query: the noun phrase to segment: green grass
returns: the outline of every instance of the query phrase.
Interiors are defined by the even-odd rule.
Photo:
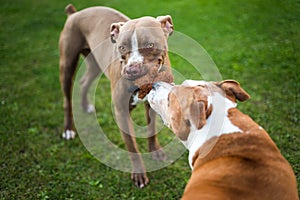
[[[105,166],[95,159],[85,148],[78,137],[73,141],[65,141],[60,138],[63,119],[62,98],[58,76],[58,39],[65,20],[64,7],[68,2],[58,1],[19,0],[13,1],[1,0],[0,17],[1,28],[0,35],[1,46],[0,51],[0,83],[1,87],[0,94],[0,143],[1,147],[0,162],[0,199],[179,199],[190,174],[186,153],[175,163],[163,169],[148,173],[151,183],[143,190],[136,189],[129,179],[130,174],[118,171]],[[225,2],[220,0],[204,1],[197,0],[185,1],[125,1],[111,1],[97,0],[89,1],[78,0],[71,2],[79,9],[95,5],[104,5],[114,7],[132,18],[148,15],[155,16],[166,14],[172,15],[175,29],[193,38],[203,46],[215,61],[224,79],[236,79],[252,97],[249,101],[239,105],[240,109],[251,117],[267,130],[295,171],[298,183],[300,182],[300,128],[299,124],[300,96],[300,2],[295,0],[280,1],[276,0],[243,0],[239,1],[231,0]],[[97,98],[96,105],[99,122],[104,129],[111,132],[111,138],[122,146],[122,141],[115,124],[111,122],[109,92],[101,99]],[[172,54],[171,61],[175,69],[189,78],[197,79],[202,78],[190,68],[186,61]],[[139,124],[143,124],[143,109],[139,108],[134,119]],[[164,136],[172,135],[169,131],[164,129]],[[141,150],[145,150],[145,142],[141,141]],[[109,88],[108,80],[103,80],[105,87]]]

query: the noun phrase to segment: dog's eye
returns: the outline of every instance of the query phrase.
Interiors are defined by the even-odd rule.
[[[118,47],[120,52],[122,53],[126,52],[126,47],[122,45]]]
[[[154,47],[154,43],[148,43],[144,46],[148,49],[150,49]]]
[[[187,126],[191,126],[191,124],[189,120],[184,120],[184,121]]]

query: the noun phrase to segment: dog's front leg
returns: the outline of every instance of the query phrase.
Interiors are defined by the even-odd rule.
[[[148,102],[146,103],[145,104],[145,112],[147,121],[148,139],[148,149],[150,153],[151,151],[152,157],[155,160],[162,161],[166,159],[166,156],[158,141],[156,133],[155,125],[156,115],[155,111],[151,108]]]
[[[123,137],[124,141],[129,152],[132,164],[132,173],[131,178],[134,183],[137,187],[142,188],[147,185],[149,181],[146,172],[142,159],[137,146],[132,123],[130,119],[129,111],[119,110],[121,109],[115,109],[115,113],[116,119]]]

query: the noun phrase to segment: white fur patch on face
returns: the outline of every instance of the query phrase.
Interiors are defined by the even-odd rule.
[[[131,43],[132,53],[131,53],[129,58],[128,61],[127,65],[129,66],[134,63],[142,63],[144,59],[142,55],[139,52],[138,42],[137,35],[136,31],[134,31],[132,36],[131,39]]]

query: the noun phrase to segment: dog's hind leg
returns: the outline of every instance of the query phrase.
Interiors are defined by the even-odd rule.
[[[166,156],[158,141],[156,134],[155,125],[156,114],[152,108],[150,107],[149,103],[145,103],[145,109],[147,122],[148,136],[148,148],[150,153],[151,151],[152,157],[155,161],[156,160],[162,161],[166,159]]]
[[[94,105],[90,104],[89,105],[88,96],[88,92],[90,87],[92,83],[95,79],[101,72],[101,71],[96,61],[94,56],[90,51],[89,49],[85,49],[81,52],[85,57],[85,62],[87,66],[87,68],[85,73],[81,79],[80,81],[81,89],[81,103],[83,110],[89,113],[91,113],[95,111],[95,109]]]
[[[72,94],[73,80],[82,46],[82,44],[80,41],[80,37],[77,35],[68,34],[67,32],[62,32],[59,43],[60,51],[60,78],[61,86],[64,97],[64,127],[63,138],[68,140],[69,139],[73,139],[75,136],[75,132],[73,123],[72,106]]]

